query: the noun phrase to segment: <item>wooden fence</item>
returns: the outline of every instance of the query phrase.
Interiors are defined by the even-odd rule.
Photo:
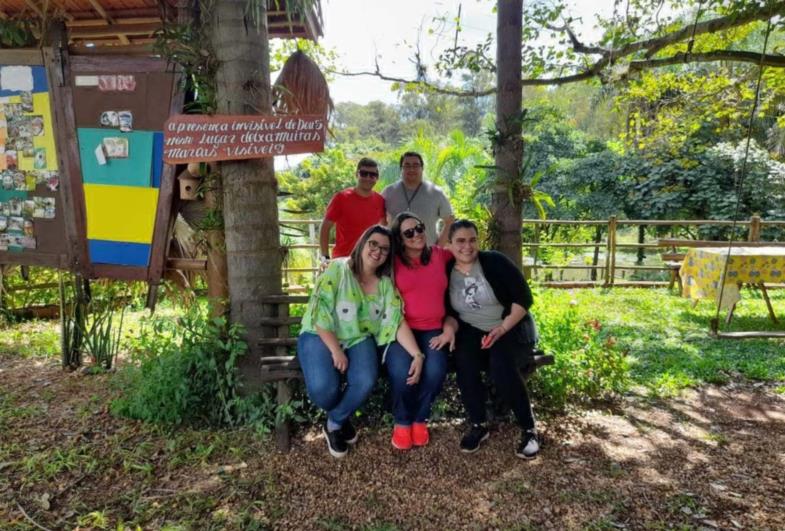
[[[672,252],[685,247],[728,245],[728,241],[713,241],[697,240],[693,242],[675,237],[679,229],[705,227],[729,228],[734,227],[745,232],[744,236],[737,234],[736,239],[739,245],[743,242],[761,242],[761,232],[767,228],[785,228],[785,220],[764,220],[757,216],[741,221],[715,220],[630,220],[611,217],[606,220],[560,220],[522,219],[522,231],[533,236],[532,241],[523,241],[524,271],[527,276],[538,280],[545,286],[569,288],[603,286],[610,287],[656,287],[669,285],[669,280],[651,280],[629,279],[640,272],[663,272],[663,277],[667,277],[670,267],[659,258],[660,253]],[[308,249],[309,262],[306,267],[283,267],[284,274],[301,273],[316,275],[318,260],[318,227],[322,220],[281,220],[283,232],[287,226],[305,233],[297,242],[283,246],[289,249]],[[562,241],[554,242],[542,237],[550,227],[600,227],[601,239],[593,241]],[[575,264],[546,263],[542,256],[545,249],[590,250],[593,254],[591,263]],[[669,237],[657,238],[641,241],[620,241],[619,236],[637,232],[646,233],[639,228],[657,227],[670,228]],[[586,270],[593,278],[589,280],[563,279],[565,271]],[[631,263],[620,258],[647,251],[656,255],[647,257],[646,263]],[[772,245],[785,245],[785,242],[773,241]]]

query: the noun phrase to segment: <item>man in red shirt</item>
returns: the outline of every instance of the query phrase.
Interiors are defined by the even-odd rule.
[[[321,227],[319,237],[320,250],[323,262],[330,259],[329,246],[330,231],[334,224],[336,228],[336,243],[333,249],[332,258],[349,256],[357,240],[368,227],[378,223],[385,224],[386,218],[384,199],[380,194],[372,191],[379,177],[379,171],[377,162],[369,158],[362,158],[358,163],[356,172],[357,182],[356,186],[344,190],[333,196],[327,208]]]

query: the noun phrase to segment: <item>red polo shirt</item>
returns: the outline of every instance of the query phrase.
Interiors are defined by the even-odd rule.
[[[334,223],[336,227],[336,242],[331,257],[340,257],[349,256],[356,242],[367,228],[385,219],[385,206],[383,197],[374,191],[367,197],[360,196],[353,188],[349,188],[336,194],[331,200],[326,211],[325,218]]]

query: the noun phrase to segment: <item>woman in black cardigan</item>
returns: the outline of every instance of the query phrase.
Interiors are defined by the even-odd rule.
[[[479,251],[477,227],[472,221],[458,220],[451,225],[449,232],[450,248],[456,258],[448,264],[449,290],[448,311],[460,321],[454,354],[457,368],[457,379],[464,405],[472,427],[461,441],[461,451],[474,453],[490,435],[485,425],[487,390],[481,379],[481,371],[488,371],[499,394],[511,407],[522,430],[521,440],[516,450],[516,456],[526,459],[533,459],[539,451],[539,443],[528,393],[519,371],[531,359],[534,342],[532,321],[527,311],[533,303],[532,294],[523,276],[515,265],[503,254],[493,251]]]

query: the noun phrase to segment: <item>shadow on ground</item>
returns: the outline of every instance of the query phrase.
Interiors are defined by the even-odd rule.
[[[334,460],[326,453],[324,441],[313,429],[298,433],[291,453],[277,454],[265,439],[247,431],[166,430],[108,415],[112,375],[86,376],[62,373],[56,363],[0,357],[0,529],[117,528],[121,522],[126,528],[223,529],[667,529],[778,529],[785,518],[785,482],[781,481],[785,457],[785,400],[770,386],[759,384],[708,386],[666,401],[651,401],[642,396],[630,396],[608,410],[586,410],[543,421],[543,451],[537,461],[525,462],[512,455],[518,434],[510,425],[499,426],[479,453],[469,456],[456,451],[461,427],[445,424],[433,428],[431,446],[401,454],[390,447],[388,429],[364,430],[357,448],[344,460]]]

